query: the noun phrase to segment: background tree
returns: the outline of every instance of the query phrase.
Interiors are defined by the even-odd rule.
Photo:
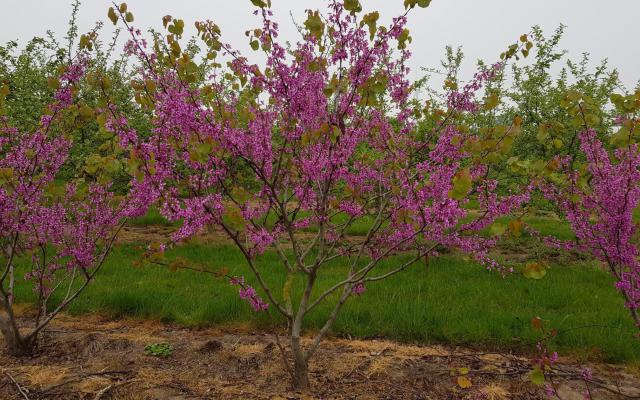
[[[87,34],[80,34],[76,22],[81,6],[80,0],[74,0],[64,42],[58,41],[50,30],[44,38],[35,37],[21,48],[19,42],[10,42],[0,47],[0,81],[10,90],[4,101],[8,123],[24,132],[38,129],[43,111],[53,100],[60,82],[56,79],[71,62],[78,50],[85,49],[91,51],[91,56],[85,60],[85,78],[75,84],[77,98],[86,106],[78,111],[89,114],[89,108],[102,108],[106,106],[104,92],[108,92],[112,103],[118,105],[118,110],[142,136],[150,130],[149,115],[134,102],[134,90],[129,83],[134,71],[124,55],[118,55],[117,46],[120,30],[116,31],[106,44],[99,36],[103,23],[99,22]],[[113,134],[104,129],[104,122],[86,117],[84,123],[69,127],[74,130],[66,132],[72,138],[74,145],[59,174],[59,178],[65,180],[71,179],[86,166],[93,172],[95,163],[100,163],[105,154],[113,152]],[[122,169],[114,178],[114,188],[122,194],[127,192],[128,176]],[[100,81],[103,86],[95,85],[96,81]]]
[[[105,130],[106,114],[111,118],[119,116],[112,105],[113,98],[106,84],[108,78],[88,69],[92,64],[88,49],[94,47],[90,39],[84,39],[81,50],[73,57],[60,62],[55,69],[59,75],[48,76],[49,87],[56,89],[36,124],[30,114],[36,109],[22,107],[21,95],[28,89],[21,85],[29,82],[28,76],[43,74],[50,69],[41,65],[31,68],[29,54],[22,58],[26,66],[13,69],[6,75],[12,79],[0,86],[0,303],[5,313],[0,319],[0,328],[10,353],[19,357],[34,351],[39,334],[55,316],[79,296],[100,270],[125,219],[145,212],[145,204],[136,198],[133,191],[124,196],[114,195],[112,186],[113,178],[124,171],[122,160],[125,156],[117,141],[105,140],[99,151],[113,154],[89,157],[79,168],[65,169],[72,161],[75,146],[83,146],[74,135],[90,124],[102,125]],[[30,330],[21,329],[14,308],[16,301],[14,287],[23,279],[30,281],[36,294],[36,311]],[[101,93],[95,104],[82,98],[87,86],[95,93]],[[37,84],[42,81],[36,79],[32,83]],[[17,93],[12,93],[12,88],[17,88]]]
[[[640,317],[638,313],[640,306],[640,265],[638,261],[638,223],[634,213],[640,203],[640,155],[637,142],[640,137],[640,90],[633,94],[613,95],[611,99],[618,117],[616,121],[616,132],[608,136],[609,143],[603,143],[590,123],[598,118],[592,115],[590,97],[577,94],[566,104],[567,112],[582,122],[584,127],[578,138],[582,155],[559,155],[552,161],[561,166],[560,171],[547,177],[542,189],[546,197],[556,204],[570,223],[578,239],[578,243],[564,243],[549,239],[546,240],[557,247],[586,251],[605,264],[616,280],[616,286],[621,293],[636,325],[640,328]]]

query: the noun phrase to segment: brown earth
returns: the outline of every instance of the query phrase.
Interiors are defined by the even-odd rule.
[[[312,387],[307,393],[300,393],[292,390],[273,335],[251,332],[246,326],[223,329],[191,329],[154,322],[128,319],[114,320],[98,316],[73,317],[62,315],[53,322],[36,354],[27,359],[16,359],[0,353],[0,399],[7,399],[309,399],[545,399],[542,388],[531,384],[526,376],[531,366],[526,358],[508,354],[477,352],[468,349],[410,345],[381,340],[352,340],[331,338],[324,342],[310,366]],[[640,398],[640,370],[636,367],[601,364],[591,364],[595,381],[590,386],[594,399]],[[580,378],[580,366],[570,360],[562,360],[554,379],[563,400],[581,399],[585,387]],[[165,358],[145,355],[145,346],[154,343],[169,343],[173,348],[172,354]],[[611,391],[622,391],[625,395],[615,394]]]

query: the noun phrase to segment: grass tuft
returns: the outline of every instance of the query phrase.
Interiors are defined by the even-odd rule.
[[[426,343],[439,343],[486,348],[531,350],[539,336],[529,323],[533,317],[540,317],[559,332],[555,344],[560,351],[611,362],[640,361],[640,342],[634,336],[636,330],[608,273],[591,266],[553,266],[543,280],[530,280],[517,273],[504,277],[453,255],[430,258],[429,266],[417,265],[405,272],[386,280],[369,284],[365,293],[349,300],[333,327],[334,334],[364,338],[381,336],[402,341]],[[132,261],[140,255],[134,245],[124,245],[115,249],[98,278],[69,310],[72,314],[97,313],[155,319],[191,326],[230,325],[248,324],[266,329],[272,324],[264,313],[255,314],[238,296],[237,289],[224,280],[194,271],[179,271],[174,273],[160,267],[133,268]],[[215,268],[228,267],[231,274],[244,275],[252,282],[241,254],[231,246],[209,247],[195,244],[182,246],[169,251],[169,257],[180,257]],[[279,295],[285,280],[285,274],[276,254],[268,252],[258,258],[257,262],[266,280]],[[337,262],[327,266],[318,278],[318,292],[343,277],[344,271]],[[328,302],[314,310],[305,322],[310,331],[320,329],[336,298],[330,298]],[[34,300],[29,286],[22,284],[17,287],[17,298]],[[392,267],[406,258],[399,256],[383,262],[382,270]],[[301,275],[295,285],[294,296],[300,296]]]

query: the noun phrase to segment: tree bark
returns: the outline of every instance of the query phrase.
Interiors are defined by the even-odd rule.
[[[24,337],[22,336],[18,328],[10,322],[5,320],[5,321],[0,322],[0,330],[4,338],[7,350],[9,354],[15,357],[23,357],[32,354],[36,344],[36,335],[31,335]]]
[[[301,346],[299,336],[291,336],[293,357],[293,387],[297,390],[306,390],[309,386],[308,365],[308,361]]]
[[[293,382],[293,385],[296,390],[305,390],[309,388],[309,382],[308,363],[304,356],[300,357],[296,354],[294,354]]]

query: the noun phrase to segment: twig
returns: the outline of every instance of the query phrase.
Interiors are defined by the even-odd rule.
[[[24,398],[25,400],[29,400],[28,392],[14,379],[12,375],[7,372],[5,372],[5,375],[9,377],[10,380],[14,383],[17,388],[19,392]]]
[[[370,355],[370,357],[364,360],[354,367],[351,371],[346,374],[340,379],[341,381],[349,377],[356,371],[366,363],[374,360],[388,350],[389,350],[389,346],[387,346],[378,352]]]
[[[279,349],[281,353],[283,362],[285,369],[290,376],[294,379],[294,375],[293,372],[290,367],[288,361],[288,359],[285,348],[283,346],[280,341],[278,334],[276,330],[275,329],[273,334],[274,334],[276,341],[277,346]]]
[[[632,399],[640,399],[640,395],[633,395],[625,393],[618,389],[615,389],[611,387],[605,383],[602,383],[595,380],[589,380],[588,382],[596,386],[601,389],[605,390],[609,392],[625,398]]]
[[[120,382],[113,384],[111,384],[97,392],[94,398],[94,400],[98,400],[104,395],[111,390],[121,386],[125,385],[134,381],[135,380],[128,380]]]
[[[94,397],[94,400],[98,400],[114,386],[111,384],[98,391]]]
[[[106,375],[113,375],[122,374],[122,375],[130,373],[132,371],[126,371],[115,370],[111,371],[106,371],[91,373],[86,374],[75,377],[52,386],[46,389],[43,393],[47,393],[53,391],[53,390],[66,385],[70,383],[76,382],[88,377]]]

